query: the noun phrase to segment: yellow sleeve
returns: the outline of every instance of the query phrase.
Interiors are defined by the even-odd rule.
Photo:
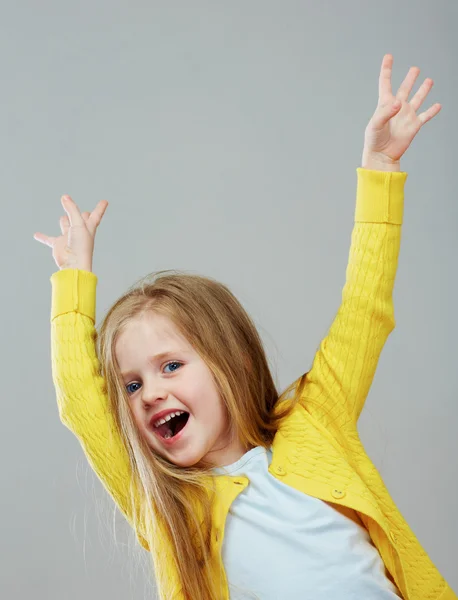
[[[341,305],[327,335],[322,341],[316,354],[301,397],[302,405],[327,427],[341,427],[349,423],[356,424],[371,386],[382,349],[395,324],[393,301],[392,297],[399,255],[404,204],[404,188],[407,177],[406,172],[385,172],[358,168],[355,219]]]
[[[104,379],[100,374],[100,366],[96,353],[96,339],[95,318],[97,277],[91,272],[74,269],[65,269],[52,274],[51,343],[52,375],[61,422],[77,437],[91,466],[129,523],[133,526],[129,493],[131,470],[127,450],[122,442],[109,408]],[[137,532],[137,537],[145,548],[145,542]]]

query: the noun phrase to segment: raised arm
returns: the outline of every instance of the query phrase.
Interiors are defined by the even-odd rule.
[[[130,524],[133,525],[129,493],[129,484],[131,472],[127,450],[122,442],[108,404],[104,380],[100,374],[100,366],[96,353],[95,305],[97,278],[92,272],[74,269],[66,269],[54,273],[51,278],[52,286],[51,339],[52,373],[60,418],[62,422],[78,439],[91,466]]]
[[[392,295],[398,260],[403,212],[404,190],[407,173],[400,171],[400,160],[421,128],[441,111],[441,105],[436,103],[424,112],[418,112],[433,85],[433,80],[427,77],[409,102],[408,97],[420,72],[419,67],[411,67],[395,95],[393,95],[391,82],[393,55],[387,54],[383,57],[378,84],[378,105],[365,130],[362,168],[357,169],[358,181],[356,209],[349,259],[341,306],[327,336],[322,342],[314,360],[303,395],[303,404],[327,425],[343,426],[348,423],[356,424],[362,409],[374,376],[380,354],[389,334],[395,325]]]
[[[302,400],[306,409],[320,419],[324,425],[341,427],[349,422],[356,422],[362,410],[371,385],[382,349],[395,324],[392,296],[400,246],[404,198],[404,188],[407,172],[384,172],[358,168],[357,173],[358,180],[355,219],[345,283],[342,294],[342,303],[326,337],[322,341],[316,354],[303,391]]]
[[[52,373],[60,418],[63,424],[77,437],[92,468],[123,514],[134,529],[141,544],[148,550],[147,544],[141,534],[142,525],[135,526],[129,491],[131,476],[130,460],[109,407],[105,386],[96,352],[96,339],[95,318],[97,277],[91,272],[95,233],[107,206],[106,201],[101,201],[92,213],[86,212],[81,214],[76,204],[68,197],[62,197],[62,204],[68,215],[60,218],[61,236],[53,237],[38,233],[34,234],[35,239],[51,247],[54,259],[60,270],[52,275],[51,343]],[[139,501],[136,493],[135,502]]]

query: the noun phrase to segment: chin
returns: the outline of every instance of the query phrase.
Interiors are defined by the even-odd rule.
[[[174,458],[168,459],[176,465],[183,468],[188,467],[194,466],[198,463],[200,459],[194,459],[186,457],[182,458],[184,459],[176,459]]]
[[[182,456],[180,456],[180,453],[174,454],[176,453],[172,451],[168,452],[162,448],[158,448],[154,446],[150,445],[151,451],[155,454],[177,466],[185,468],[186,467],[190,467],[196,465],[201,459],[199,456],[195,457],[186,453]]]
[[[166,457],[176,465],[183,468],[190,467],[205,467],[210,465],[204,465],[204,459],[206,456],[206,452],[202,453],[198,452],[196,453],[192,453],[184,451],[182,455],[178,452],[176,456],[172,453]]]

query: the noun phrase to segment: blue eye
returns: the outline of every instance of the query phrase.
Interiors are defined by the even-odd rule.
[[[139,384],[135,382],[134,383],[128,384],[126,387],[127,392],[130,394],[135,392],[137,390],[129,390],[130,386],[137,385]]]
[[[138,382],[135,382],[128,384],[126,387],[128,394],[132,394],[136,392],[137,390],[133,389],[135,390],[130,389],[131,387],[132,386],[139,385]],[[175,361],[171,361],[165,365],[164,369],[167,367],[171,365],[182,365],[182,363]],[[171,371],[174,372],[179,369],[175,369]]]
[[[167,363],[164,368],[168,367],[170,365],[182,365],[182,363],[174,361]],[[174,372],[179,369],[176,369],[171,372]]]

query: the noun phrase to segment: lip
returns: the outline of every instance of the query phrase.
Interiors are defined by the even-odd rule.
[[[170,409],[167,409],[160,412],[152,416],[152,417],[149,422],[150,426],[154,429],[154,422],[161,418],[163,418],[169,414],[179,411],[183,410],[182,409],[174,408]],[[183,411],[186,412],[188,411]]]
[[[156,436],[164,445],[169,446],[173,445],[175,442],[179,441],[182,436],[183,432],[186,430],[188,425],[191,418],[190,412],[189,415],[188,420],[183,428],[176,435],[168,439],[164,438],[156,431],[154,427],[153,426],[153,431]]]

